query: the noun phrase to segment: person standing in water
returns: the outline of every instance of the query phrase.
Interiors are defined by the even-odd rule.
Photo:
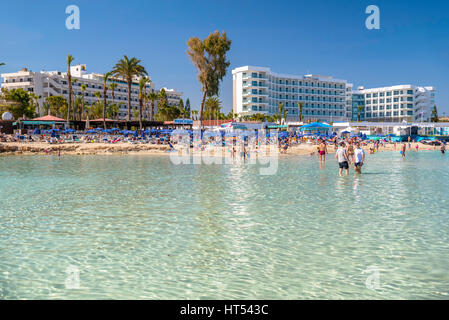
[[[356,146],[354,153],[355,170],[357,174],[358,173],[361,174],[361,169],[364,163],[365,159],[365,153],[363,149],[361,147],[359,141],[358,143],[357,141]]]
[[[343,169],[347,170],[346,171],[346,175],[350,174],[349,173],[349,161],[347,151],[345,147],[345,143],[341,141],[340,146],[336,152],[336,159],[338,160],[339,166],[339,175],[342,176],[343,174]]]
[[[319,150],[320,160],[321,162],[325,162],[326,158],[327,148],[324,138],[323,141],[322,139],[319,146]]]
[[[347,150],[348,154],[348,158],[350,163],[355,163],[354,156],[354,148],[353,143],[350,139]]]
[[[445,153],[445,145],[442,141],[441,143],[441,147],[440,150],[443,156]]]
[[[401,158],[404,158],[405,160],[406,145],[406,143],[403,143],[401,149]]]

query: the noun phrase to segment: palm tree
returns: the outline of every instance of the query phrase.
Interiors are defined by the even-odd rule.
[[[358,113],[358,122],[361,122],[361,113],[363,110],[363,106],[361,105],[357,105]]]
[[[130,59],[125,55],[123,59],[119,60],[112,71],[113,75],[122,77],[127,82],[128,86],[128,121],[132,120],[131,119],[131,88],[133,77],[138,76],[143,76],[148,74],[144,67],[140,64],[141,60],[137,59],[134,57]]]
[[[146,77],[142,77],[139,81],[139,126],[141,131],[142,129],[142,118],[143,106],[145,94],[144,92],[146,85],[149,81],[150,80]]]
[[[108,91],[107,82],[112,74],[113,73],[109,72],[103,75],[104,86],[103,89],[103,121],[104,129],[106,129],[106,119],[105,121],[106,115],[107,96],[107,89]]]
[[[287,111],[286,108],[283,112],[284,124],[288,123],[287,122],[288,109]]]
[[[86,84],[82,84],[80,88],[82,93],[82,107],[80,111],[80,114],[79,117],[81,121],[83,116],[84,115],[85,101],[85,90],[87,89],[87,85]]]
[[[303,120],[303,112],[302,114],[304,104],[300,102],[298,102],[299,119],[300,122],[304,121]]]
[[[150,118],[151,121],[154,121],[154,112],[155,100],[156,102],[159,98],[159,96],[156,92],[152,92],[147,95],[147,99],[151,101]]]
[[[196,119],[197,121],[198,110],[191,110],[192,118]]]
[[[115,102],[115,89],[117,88],[118,84],[116,83],[111,83],[109,87],[111,90],[112,100],[112,104],[116,103]]]
[[[67,57],[68,72],[67,73],[69,90],[68,95],[68,101],[67,120],[67,127],[69,127],[70,123],[70,115],[72,103],[72,85],[71,68],[71,64],[75,59],[72,55],[68,54]]]
[[[285,106],[281,103],[279,103],[278,106],[278,112],[277,119],[280,121],[279,124],[282,124],[282,118],[284,107]]]

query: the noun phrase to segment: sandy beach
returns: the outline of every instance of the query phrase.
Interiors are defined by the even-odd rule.
[[[50,144],[43,142],[2,142],[0,145],[0,155],[55,155],[59,154],[64,155],[91,155],[100,154],[104,155],[111,154],[129,154],[158,155],[169,154],[170,147],[168,145],[123,143],[112,144],[100,143],[76,143]],[[287,153],[281,153],[281,155],[309,155],[313,152],[316,156],[317,146],[312,144],[303,143],[299,145],[294,145],[288,149]],[[411,151],[415,151],[417,144],[419,145],[419,150],[437,150],[432,146],[423,145],[419,143],[411,143]],[[380,152],[389,151],[399,151],[399,144],[394,149],[394,144],[386,144],[378,149]],[[335,147],[332,145],[328,145],[328,153],[335,153]],[[371,144],[363,147],[368,154]]]

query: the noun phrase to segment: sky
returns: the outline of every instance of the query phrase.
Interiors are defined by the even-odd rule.
[[[182,91],[184,101],[189,97],[193,109],[197,109],[201,101],[201,87],[197,80],[197,73],[186,54],[188,38],[195,36],[204,38],[214,31],[225,31],[232,42],[228,55],[231,65],[221,85],[220,98],[225,112],[232,110],[232,69],[247,65],[269,67],[276,73],[300,75],[312,73],[332,76],[366,88],[404,84],[436,87],[436,102],[440,115],[449,113],[449,1],[443,0],[416,1],[374,0],[290,0],[237,1],[231,0],[129,0],[125,1],[109,0],[15,0],[2,3],[0,14],[0,61],[7,64],[0,68],[0,73],[14,72],[25,66],[33,71],[48,70],[66,71],[66,57],[70,52],[75,58],[74,63],[87,64],[88,72],[103,73],[110,71],[117,61],[125,55],[141,59],[157,88],[166,87]],[[364,12],[370,4],[380,8],[380,30],[368,30],[364,24],[369,14]],[[80,30],[66,29],[66,8],[70,5],[77,5],[80,10]]]

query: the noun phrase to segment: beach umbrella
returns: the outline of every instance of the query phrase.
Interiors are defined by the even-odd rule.
[[[40,134],[40,130],[37,128],[35,129],[33,134],[38,135],[36,134]]]
[[[137,138],[138,136],[138,131],[136,130],[135,132],[134,130],[133,137]]]

